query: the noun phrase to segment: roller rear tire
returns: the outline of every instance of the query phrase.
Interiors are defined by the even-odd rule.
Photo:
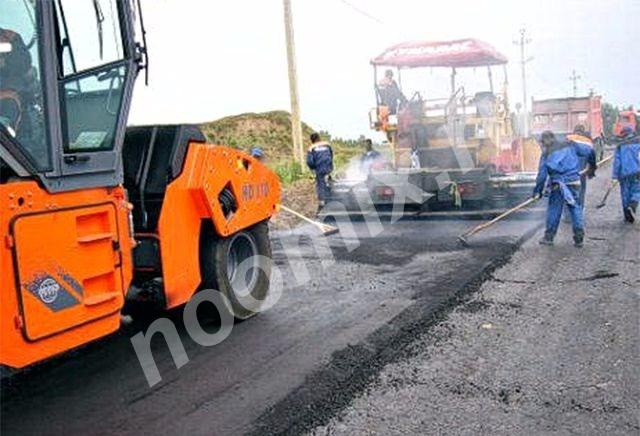
[[[201,265],[203,284],[203,289],[213,289],[222,293],[227,299],[229,304],[227,310],[238,320],[245,320],[254,316],[260,312],[262,304],[268,296],[270,282],[271,262],[260,262],[260,259],[268,258],[270,260],[272,256],[267,222],[261,222],[250,228],[242,230],[226,238],[222,238],[216,235],[212,225],[205,225],[201,240]]]

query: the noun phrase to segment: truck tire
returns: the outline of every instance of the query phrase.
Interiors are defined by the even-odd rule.
[[[259,260],[256,256],[271,259],[272,255],[267,222],[261,222],[250,228],[242,230],[226,238],[222,238],[217,235],[210,223],[204,226],[201,238],[201,256],[202,288],[216,290],[222,293],[227,299],[229,304],[227,310],[238,320],[245,320],[257,314],[268,295],[270,283],[271,262],[264,262],[258,267]]]

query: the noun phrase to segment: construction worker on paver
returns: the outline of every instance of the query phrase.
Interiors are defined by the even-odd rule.
[[[541,140],[543,149],[535,188],[533,194],[535,198],[541,198],[548,183],[549,187],[549,201],[547,215],[545,237],[539,242],[544,245],[552,245],[557,231],[565,204],[567,205],[572,219],[575,247],[582,247],[584,243],[584,222],[579,193],[580,185],[581,158],[585,158],[590,166],[589,177],[594,177],[597,166],[595,153],[593,149],[583,144],[567,141],[563,143],[558,142],[554,134],[546,130],[542,135]]]
[[[381,104],[388,107],[391,115],[396,115],[400,106],[407,103],[407,99],[402,92],[398,84],[394,78],[394,74],[392,70],[387,70],[384,77],[377,86]]]
[[[306,159],[307,166],[316,174],[316,188],[318,200],[318,211],[323,208],[330,193],[329,183],[333,169],[333,153],[331,145],[327,142],[323,141],[318,133],[313,133],[310,137],[312,144],[308,151]]]
[[[582,144],[595,150],[593,141],[587,132],[584,125],[578,124],[575,128],[573,134],[567,136],[567,140],[575,144]],[[588,176],[584,173],[581,177],[581,183],[579,196],[580,198],[580,204],[584,213]],[[580,157],[580,165],[581,171],[588,169],[588,163],[586,157]]]
[[[613,179],[620,182],[621,197],[625,220],[630,223],[634,223],[636,219],[637,209],[640,202],[640,138],[633,131],[631,127],[627,126],[622,129],[620,136],[620,142],[616,149],[614,158],[613,171]]]

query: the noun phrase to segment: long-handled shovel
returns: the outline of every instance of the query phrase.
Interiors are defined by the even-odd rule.
[[[614,188],[619,184],[619,180],[614,180],[606,192],[601,202],[601,203],[596,206],[597,210],[605,207],[607,203],[607,201]]]
[[[297,217],[308,223],[312,224],[320,230],[324,236],[329,236],[338,233],[339,229],[336,227],[319,222],[307,217],[304,215],[298,212],[283,205],[280,205],[280,209]]]
[[[458,241],[465,247],[469,246],[467,238],[476,234],[494,225],[505,218],[535,203],[540,200],[540,197],[533,197],[507,211],[490,221],[482,224],[468,231],[462,235],[458,237]]]

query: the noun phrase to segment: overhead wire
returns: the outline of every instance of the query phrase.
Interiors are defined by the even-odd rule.
[[[383,21],[377,17],[361,8],[361,7],[355,5],[349,1],[347,0],[339,0],[340,2],[349,7],[356,12],[365,17],[376,22],[381,25],[385,25],[384,21]]]

